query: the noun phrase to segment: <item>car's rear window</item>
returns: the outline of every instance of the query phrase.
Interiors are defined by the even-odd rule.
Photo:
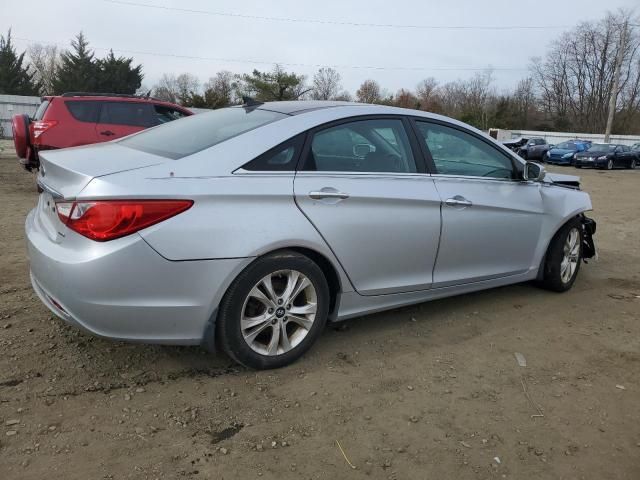
[[[50,103],[50,101],[48,100],[44,100],[38,107],[36,111],[34,116],[34,120],[42,120],[47,109]]]
[[[281,113],[264,110],[235,107],[215,110],[204,114],[191,116],[156,127],[126,138],[118,142],[125,146],[173,159],[177,159],[193,154],[246,132],[289,116]]]

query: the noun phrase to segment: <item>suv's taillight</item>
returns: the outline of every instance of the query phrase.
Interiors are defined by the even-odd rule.
[[[94,201],[62,202],[56,203],[57,212],[61,221],[71,229],[84,236],[96,241],[108,241],[128,235],[174,216],[190,208],[193,204],[193,200],[98,200]]]
[[[34,143],[38,145],[38,140],[41,135],[48,130],[58,124],[58,121],[54,120],[40,120],[30,123],[30,132],[32,136]]]

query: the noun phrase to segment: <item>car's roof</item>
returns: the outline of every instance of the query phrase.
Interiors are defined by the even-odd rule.
[[[66,101],[82,101],[115,102],[149,103],[161,105],[169,106],[183,110],[190,111],[188,107],[181,106],[176,104],[153,97],[121,94],[107,94],[93,93],[71,92],[60,95],[48,95],[42,97],[42,101],[47,100],[51,100],[57,98],[63,99]]]
[[[336,107],[353,106],[366,106],[371,104],[366,104],[354,102],[340,101],[306,100],[300,100],[298,101],[278,101],[259,103],[255,103],[255,108],[262,110],[267,110],[290,115],[294,115],[302,113],[316,110]],[[251,108],[251,105],[241,105],[240,108]]]

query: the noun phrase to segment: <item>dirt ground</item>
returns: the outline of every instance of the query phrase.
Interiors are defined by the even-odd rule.
[[[639,479],[640,470],[640,170],[603,172],[557,168],[553,170],[582,175],[584,189],[592,193],[601,260],[583,267],[574,289],[565,294],[550,293],[524,284],[403,308],[354,320],[328,329],[310,353],[290,368],[260,373],[237,367],[226,357],[209,355],[200,349],[123,344],[93,338],[53,318],[31,290],[23,233],[24,217],[37,201],[33,176],[20,169],[10,149],[0,159],[0,479],[239,479],[266,478],[289,479],[483,479],[487,478],[552,479]],[[526,368],[517,364],[515,351],[526,357]]]

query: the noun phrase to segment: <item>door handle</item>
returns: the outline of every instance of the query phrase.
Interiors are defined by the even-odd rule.
[[[104,131],[100,132],[101,135],[110,136],[116,135],[115,134],[115,133],[109,130]]]
[[[329,198],[334,199],[345,199],[349,198],[349,194],[342,192],[336,191],[332,189],[331,190],[327,189],[323,189],[319,191],[313,191],[309,192],[308,196],[312,199],[316,200]]]
[[[468,200],[464,197],[460,195],[457,195],[453,197],[446,200],[445,199],[445,204],[451,207],[460,206],[464,207],[471,206],[474,204],[472,202]]]

